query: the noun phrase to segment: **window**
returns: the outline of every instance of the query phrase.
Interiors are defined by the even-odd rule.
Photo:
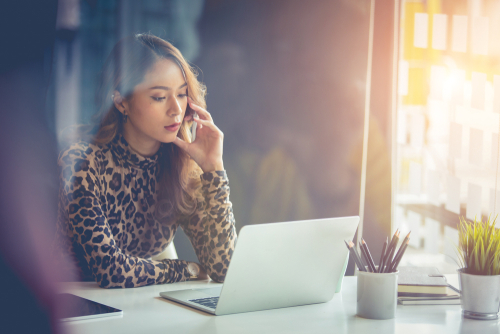
[[[407,265],[430,265],[438,267],[443,273],[454,273],[457,268],[455,246],[458,242],[457,224],[462,216],[470,220],[493,217],[500,211],[500,194],[498,184],[500,115],[500,66],[498,62],[500,51],[499,35],[494,33],[500,23],[500,3],[496,1],[467,1],[444,0],[440,1],[402,1],[400,5],[400,17],[396,130],[393,139],[396,143],[395,195],[393,199],[393,229],[400,228],[403,234],[412,231],[409,251],[401,263]]]

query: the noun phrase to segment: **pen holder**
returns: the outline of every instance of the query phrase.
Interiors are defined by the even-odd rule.
[[[357,315],[364,318],[371,319],[390,319],[394,318],[397,304],[397,279],[398,271],[389,273],[376,273],[359,271],[357,279]]]

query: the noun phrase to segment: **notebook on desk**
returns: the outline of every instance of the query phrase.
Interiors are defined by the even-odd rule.
[[[448,292],[448,284],[444,276],[439,271],[437,268],[433,267],[403,266],[399,267],[398,284],[398,296],[410,296],[417,297],[420,295],[426,295],[445,296]]]
[[[338,282],[343,276],[343,271],[348,253],[343,240],[353,238],[359,222],[359,217],[349,217],[321,219],[245,226],[241,229],[232,259],[223,285],[217,288],[170,291],[160,293],[161,297],[213,314],[222,315],[326,302],[332,299]]]
[[[441,274],[437,268],[431,267],[418,267],[407,266],[399,268],[398,283],[398,304],[405,305],[460,305],[460,295],[459,291],[448,283],[444,275]]]

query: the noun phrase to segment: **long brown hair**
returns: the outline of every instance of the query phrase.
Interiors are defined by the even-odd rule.
[[[123,116],[114,105],[112,95],[115,90],[127,99],[132,96],[135,86],[143,81],[145,75],[159,59],[172,59],[181,68],[187,84],[188,94],[195,104],[205,108],[206,104],[205,100],[206,90],[205,86],[197,80],[197,71],[188,64],[178,49],[168,42],[151,34],[137,34],[122,39],[114,46],[103,67],[101,77],[96,96],[98,111],[93,117],[90,125],[86,127],[87,138],[95,144],[106,144],[113,140],[123,130]],[[192,214],[196,208],[196,199],[201,199],[201,185],[200,181],[201,169],[185,152],[173,143],[161,144],[159,159],[160,166],[159,177],[158,198],[155,209],[156,218],[162,221],[171,223],[182,216],[186,217]],[[183,121],[177,136],[187,142],[191,142],[190,127],[193,121]],[[193,113],[188,104],[186,115]]]

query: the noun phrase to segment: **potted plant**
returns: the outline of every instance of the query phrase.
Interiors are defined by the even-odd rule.
[[[500,304],[500,230],[495,228],[495,224],[496,218],[492,220],[489,217],[486,222],[479,221],[469,222],[463,218],[460,219],[458,252],[462,267],[458,269],[461,294],[461,300],[463,312],[463,316],[467,318],[485,320],[493,320],[498,319],[498,315]]]

